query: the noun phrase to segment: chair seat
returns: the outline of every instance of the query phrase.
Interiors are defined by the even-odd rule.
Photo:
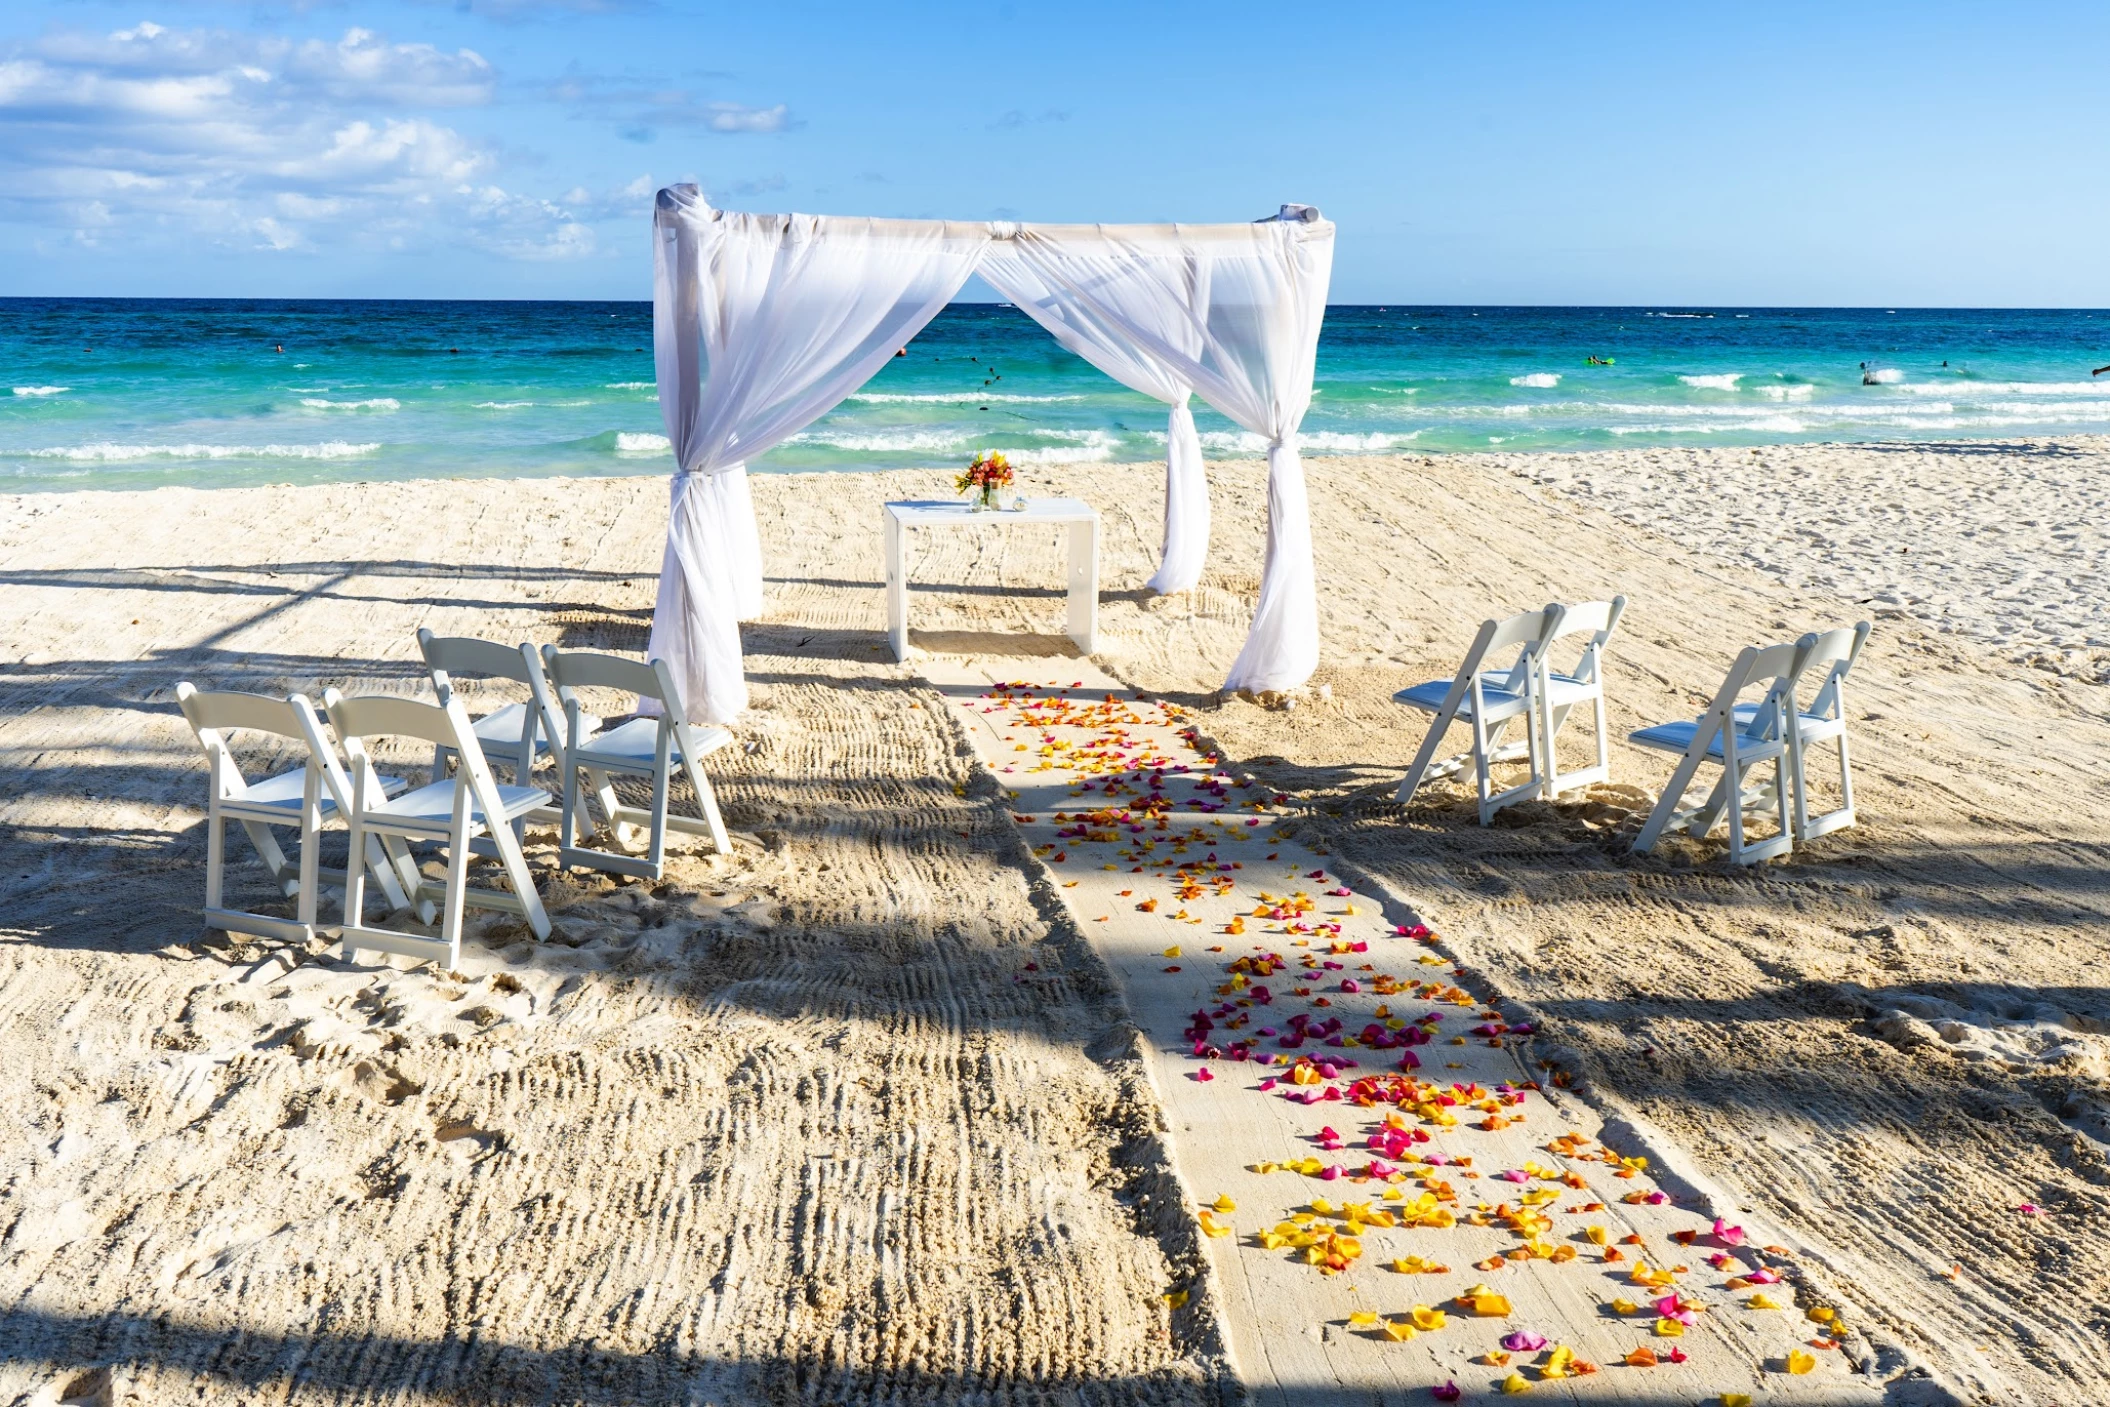
[[[1636,745],[1682,755],[1689,749],[1700,727],[1699,719],[1660,724],[1628,734],[1628,741]],[[1770,755],[1782,748],[1782,743],[1776,740],[1740,734],[1739,759]],[[1717,762],[1726,760],[1721,734],[1717,733],[1710,743],[1705,756]],[[1740,721],[1749,721],[1743,717],[1739,710]]]
[[[1844,731],[1844,720],[1802,712],[1799,716],[1804,739],[1821,740]],[[1745,703],[1734,706],[1734,714],[1739,722],[1747,723],[1756,717],[1759,708],[1759,704]]]
[[[487,752],[494,748],[503,748],[509,753],[518,748],[528,704],[516,701],[478,719],[472,729],[480,744]],[[538,721],[535,734],[535,746],[538,756],[549,750],[549,741]],[[581,714],[580,727],[583,733],[592,734],[601,726],[599,718]]]
[[[1597,697],[1602,693],[1602,686],[1599,682],[1583,680],[1567,674],[1550,673],[1547,678],[1546,692],[1548,704],[1552,707],[1568,706]]]
[[[1438,679],[1396,692],[1393,696],[1394,701],[1432,713],[1440,713],[1454,681]],[[1525,710],[1525,699],[1522,693],[1513,691],[1492,682],[1490,676],[1482,676],[1482,696],[1486,706],[1486,717],[1490,721],[1512,716]],[[1471,720],[1474,710],[1472,693],[1468,691],[1461,700],[1456,716],[1461,719]]]
[[[582,766],[602,763],[651,770],[656,756],[659,722],[656,718],[640,717],[594,734],[586,744],[576,750],[577,759]],[[733,741],[728,729],[716,725],[690,729],[699,757],[713,752]],[[670,761],[683,760],[678,741],[670,747]]]
[[[246,807],[285,813],[290,819],[288,823],[297,823],[304,792],[306,767],[296,767],[248,787],[246,794],[223,802],[223,809],[232,814]],[[399,777],[382,776],[378,778],[386,796],[400,795],[408,785]],[[325,821],[336,814],[336,804],[325,786],[319,798],[319,809]]]
[[[369,819],[411,822],[444,831],[451,823],[456,782],[450,779],[417,788],[368,813]],[[501,820],[508,823],[552,802],[551,796],[538,788],[498,785],[496,789],[503,814]],[[472,790],[470,794],[470,812],[473,820],[490,824]]]

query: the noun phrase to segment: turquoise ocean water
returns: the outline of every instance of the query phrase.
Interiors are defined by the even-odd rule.
[[[671,469],[653,388],[648,303],[13,299],[0,301],[0,491],[457,476],[638,474]],[[1306,453],[1610,448],[1643,445],[2006,437],[2110,430],[2110,354],[2110,312],[1835,309],[1340,307],[1327,312],[1315,402],[1304,426]],[[761,471],[958,465],[986,446],[1028,463],[1156,459],[1163,451],[1164,410],[1068,355],[1014,308],[964,304],[949,309],[846,404],[753,467]],[[1260,443],[1197,403],[1197,421],[1212,456],[1258,455]]]

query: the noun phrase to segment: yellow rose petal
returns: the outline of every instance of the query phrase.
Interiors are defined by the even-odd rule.
[[[1817,1365],[1814,1356],[1801,1350],[1790,1351],[1787,1357],[1787,1369],[1789,1373],[1797,1375],[1808,1374]]]

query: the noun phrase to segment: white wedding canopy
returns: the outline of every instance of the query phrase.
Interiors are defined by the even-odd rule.
[[[676,461],[668,535],[649,651],[670,664],[695,722],[731,722],[747,704],[738,623],[760,613],[763,563],[744,466],[825,415],[879,370],[976,272],[1076,354],[1125,385],[1169,404],[1165,537],[1153,588],[1170,594],[1196,584],[1208,550],[1208,491],[1188,397],[1195,394],[1268,445],[1269,515],[1265,567],[1253,624],[1225,687],[1266,692],[1301,685],[1317,665],[1317,618],[1309,522],[1296,432],[1311,398],[1316,348],[1330,274],[1334,228],[1309,207],[1285,206],[1276,218],[1236,225],[1034,225],[731,213],[710,208],[693,185],[660,190],[655,207],[655,355],[659,398]]]

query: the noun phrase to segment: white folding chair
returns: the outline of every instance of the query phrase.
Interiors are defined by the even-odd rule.
[[[541,754],[552,751],[551,736],[562,732],[563,718],[548,689],[539,652],[533,644],[506,645],[472,637],[440,637],[421,627],[416,634],[436,690],[443,695],[453,690],[458,677],[501,678],[528,686],[529,699],[510,703],[474,720],[474,732],[488,762],[510,764],[513,785],[531,786],[534,766]],[[434,778],[444,776],[454,754],[451,748],[435,747]],[[600,719],[582,713],[579,725],[589,732],[599,729]]]
[[[1824,670],[1824,676],[1806,708],[1800,704],[1800,691],[1788,719],[1788,737],[1795,792],[1794,801],[1795,833],[1798,844],[1855,824],[1855,807],[1851,777],[1843,687],[1870,633],[1871,623],[1864,621],[1851,628],[1838,628],[1815,636],[1801,670],[1804,678],[1814,677],[1813,671]],[[1807,771],[1810,748],[1836,742],[1842,803],[1838,809],[1813,818],[1809,814]]]
[[[1397,800],[1405,805],[1424,782],[1454,775],[1470,760],[1476,767],[1480,821],[1484,826],[1501,807],[1541,795],[1545,787],[1545,762],[1541,754],[1544,733],[1537,720],[1537,703],[1544,687],[1543,644],[1558,627],[1563,607],[1552,605],[1505,619],[1484,621],[1452,681],[1431,681],[1396,692],[1393,700],[1435,715],[1410,771],[1398,790]],[[1521,757],[1529,757],[1532,770],[1528,781],[1498,793],[1492,791],[1491,767]],[[1473,738],[1471,750],[1438,763],[1432,759],[1453,720],[1468,722]],[[1516,662],[1506,671],[1486,671],[1481,668],[1490,653],[1518,646]],[[1525,741],[1505,745],[1500,740],[1512,721],[1524,719]]]
[[[1562,606],[1560,617],[1545,634],[1540,649],[1546,665],[1538,720],[1542,730],[1541,754],[1546,775],[1544,792],[1548,797],[1610,779],[1609,742],[1603,677],[1604,653],[1623,615],[1627,599],[1622,595],[1609,600]],[[1585,703],[1594,709],[1595,764],[1566,774],[1560,771],[1556,740],[1571,712]],[[1561,640],[1586,632],[1590,635],[1573,670],[1563,673],[1552,667],[1553,647]]]
[[[724,727],[689,725],[679,691],[662,661],[643,662],[612,655],[545,646],[543,659],[568,721],[583,718],[576,690],[593,687],[613,688],[660,703],[659,717],[638,717],[590,735],[569,721],[561,765],[564,777],[560,843],[561,863],[656,880],[663,876],[666,831],[709,836],[719,854],[729,854],[732,847],[700,759],[732,742],[732,734]],[[650,828],[644,858],[579,845],[580,771],[595,775],[618,774],[651,778],[653,791],[650,811],[602,801],[611,827],[627,822]],[[672,767],[683,768],[696,794],[700,817],[692,818],[668,813]]]
[[[1792,766],[1787,757],[1789,723],[1797,680],[1816,636],[1805,636],[1797,642],[1745,648],[1731,665],[1713,702],[1700,718],[1657,725],[1630,733],[1628,740],[1638,746],[1681,754],[1681,760],[1634,844],[1635,851],[1651,851],[1667,827],[1683,824],[1694,837],[1706,836],[1726,810],[1729,824],[1730,859],[1745,865],[1790,852],[1795,839],[1789,806]],[[1721,777],[1703,804],[1685,807],[1684,795],[1703,761],[1721,766]],[[1765,807],[1777,825],[1777,833],[1752,843],[1746,837],[1746,817],[1760,815]],[[1775,765],[1772,783],[1754,785],[1750,774],[1769,760]],[[1738,705],[1743,692],[1762,685],[1767,691],[1757,703]]]
[[[447,847],[447,870],[441,886],[419,878],[414,898],[438,898],[441,935],[432,938],[366,926],[363,921],[363,871],[355,870],[346,879],[342,941],[346,959],[363,950],[388,952],[454,966],[459,960],[462,921],[465,905],[522,915],[538,938],[547,938],[551,928],[511,823],[550,802],[549,794],[533,787],[500,786],[492,775],[462,703],[450,692],[438,706],[392,696],[343,697],[332,690],[325,694],[325,708],[352,761],[351,800],[346,817],[355,851],[370,834],[441,843]],[[409,737],[449,748],[457,761],[452,779],[441,777],[391,800],[380,794],[366,740],[384,735]],[[493,841],[512,892],[471,888],[467,881],[472,841],[485,834]]]
[[[176,686],[177,701],[204,751],[209,772],[206,922],[212,928],[301,942],[313,935],[319,881],[345,882],[345,871],[319,865],[319,828],[342,815],[350,793],[348,780],[322,731],[310,701],[302,695],[280,698],[241,692],[201,691],[185,680]],[[225,821],[241,823],[282,894],[299,899],[299,917],[295,922],[224,907]],[[302,765],[251,785],[243,776],[224,735],[245,728],[299,741],[308,753]],[[377,840],[365,847],[367,862],[394,910],[405,908],[410,902],[397,874],[397,860]],[[288,860],[269,828],[273,826],[298,826],[302,830],[298,868]],[[406,787],[399,777],[379,777],[377,782],[389,796]]]

